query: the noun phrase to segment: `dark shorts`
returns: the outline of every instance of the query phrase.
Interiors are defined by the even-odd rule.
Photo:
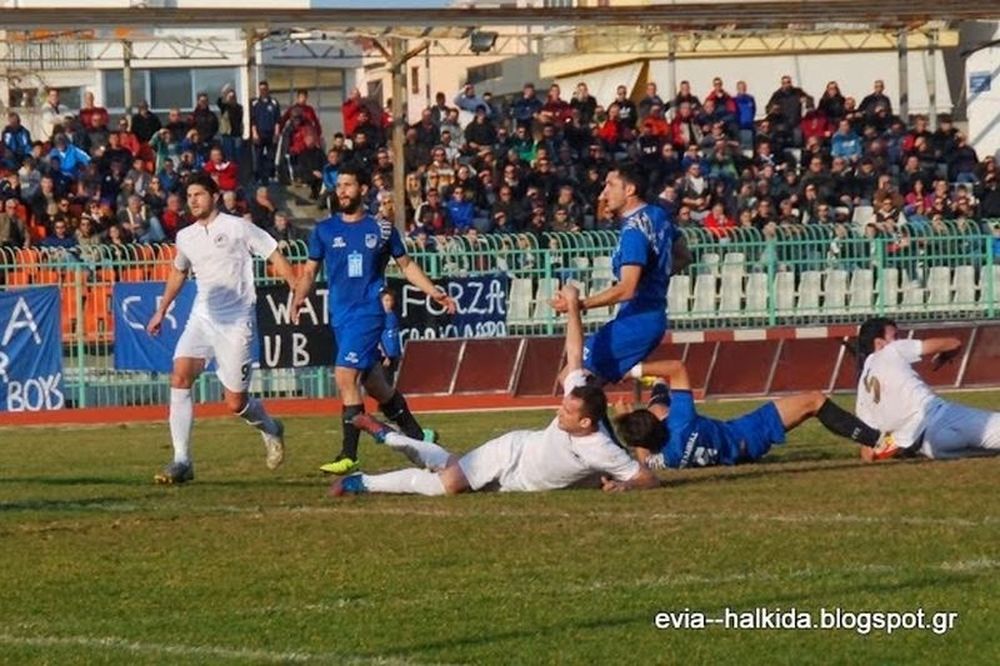
[[[768,402],[757,409],[745,415],[726,422],[726,427],[730,437],[729,445],[722,452],[721,464],[734,464],[756,461],[767,453],[772,445],[783,444],[786,440],[786,432],[779,413],[774,402]]]
[[[665,313],[656,310],[614,318],[586,339],[583,360],[584,367],[608,382],[618,382],[637,364],[646,359],[661,342],[667,326]]]

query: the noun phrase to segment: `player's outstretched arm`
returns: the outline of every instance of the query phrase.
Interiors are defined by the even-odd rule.
[[[614,480],[609,477],[602,477],[602,489],[606,492],[623,492],[633,490],[640,490],[656,488],[660,485],[660,480],[651,470],[644,465],[640,463],[638,471],[633,477],[627,480],[623,481]]]
[[[457,309],[457,305],[451,297],[436,287],[416,262],[404,255],[396,258],[395,261],[402,271],[405,278],[412,284],[418,288],[447,310],[448,314],[454,314]]]
[[[689,375],[683,362],[676,360],[661,360],[657,361],[644,362],[639,365],[642,376],[662,377],[667,380],[670,386],[671,390],[691,390],[691,384]]]
[[[627,301],[633,298],[637,289],[641,275],[642,267],[637,265],[626,265],[621,268],[621,279],[612,286],[582,300],[581,305],[584,310]],[[567,306],[564,298],[560,294],[550,302],[554,310],[563,313],[567,312]]]
[[[957,356],[961,348],[961,341],[956,338],[929,338],[921,341],[921,356],[930,356],[932,359],[932,370],[938,370]]]
[[[293,277],[291,284],[293,285],[293,300],[291,310],[292,319],[293,323],[298,324],[300,309],[312,289],[319,266],[319,262],[311,259],[307,261],[301,274],[297,280]]]
[[[583,349],[584,345],[579,293],[577,287],[568,284],[560,290],[560,297],[567,303],[567,322],[565,343],[566,361],[565,373],[581,369],[583,365]]]
[[[167,279],[163,295],[158,308],[150,320],[147,325],[147,332],[153,335],[158,335],[161,329],[162,321],[168,311],[170,306],[176,298],[184,283],[187,277],[187,271],[179,269],[173,265]]]
[[[284,256],[279,249],[275,249],[267,259],[274,267],[280,277],[285,280],[289,287],[294,292],[296,288],[297,282],[292,266]]]

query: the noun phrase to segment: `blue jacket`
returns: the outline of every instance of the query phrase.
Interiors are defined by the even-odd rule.
[[[447,204],[447,208],[451,222],[456,232],[463,232],[472,226],[475,215],[475,207],[471,202],[450,200]]]
[[[278,102],[269,96],[266,100],[258,97],[252,100],[250,111],[250,118],[251,126],[256,128],[259,135],[266,137],[272,137],[275,135],[277,126],[281,116],[280,106]]]
[[[29,130],[22,125],[13,130],[9,125],[3,129],[2,138],[3,143],[15,156],[19,162],[31,152],[31,136]]]
[[[734,101],[736,105],[736,112],[738,125],[740,129],[754,129],[754,120],[756,116],[756,103],[754,97],[748,94],[739,94],[734,97]]]

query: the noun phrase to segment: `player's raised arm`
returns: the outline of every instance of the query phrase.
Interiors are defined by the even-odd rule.
[[[147,332],[153,335],[158,335],[161,329],[162,321],[168,311],[170,306],[176,298],[184,283],[187,277],[187,269],[180,269],[175,261],[167,278],[163,295],[160,301],[160,305],[150,320],[147,325]]]
[[[417,263],[404,254],[396,257],[395,261],[402,271],[405,278],[412,284],[417,287],[445,309],[450,314],[454,314],[457,309],[457,304],[448,294],[438,289],[426,275]]]
[[[660,361],[643,362],[637,366],[636,374],[640,376],[645,376],[660,377],[666,379],[670,386],[670,390],[691,390],[691,385],[689,375],[683,362],[676,360],[658,360]]]
[[[583,365],[583,350],[584,346],[583,331],[581,316],[581,304],[577,287],[568,284],[560,290],[559,296],[566,304],[567,321],[565,342],[566,362],[564,374],[581,369]]]

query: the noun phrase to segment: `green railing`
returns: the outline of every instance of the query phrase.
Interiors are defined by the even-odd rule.
[[[911,223],[897,235],[869,237],[850,228],[830,225],[780,226],[763,233],[753,229],[737,229],[720,239],[701,228],[683,229],[694,260],[687,270],[672,278],[668,298],[671,326],[674,330],[849,322],[877,312],[910,322],[995,317],[1000,296],[1000,259],[994,255],[992,223],[948,223],[937,227]],[[99,246],[88,247],[75,256],[59,251],[0,248],[0,289],[55,283],[62,288],[64,367],[68,402],[78,406],[156,404],[169,401],[168,377],[154,373],[116,371],[113,366],[113,321],[110,292],[115,281],[164,280],[175,249],[169,245]],[[506,328],[513,335],[542,335],[560,333],[562,323],[547,302],[562,283],[572,281],[588,294],[612,285],[611,256],[619,238],[616,232],[585,232],[438,238],[434,252],[408,241],[410,254],[432,278],[502,271],[511,277]],[[334,389],[326,368],[257,371],[252,390],[266,396],[330,397]],[[204,374],[195,388],[201,401],[216,399],[222,390],[213,374]],[[614,307],[589,310],[585,323],[591,331],[614,314]],[[306,262],[306,244],[298,241],[283,248],[294,267]],[[260,260],[255,269],[260,284],[278,280]]]

